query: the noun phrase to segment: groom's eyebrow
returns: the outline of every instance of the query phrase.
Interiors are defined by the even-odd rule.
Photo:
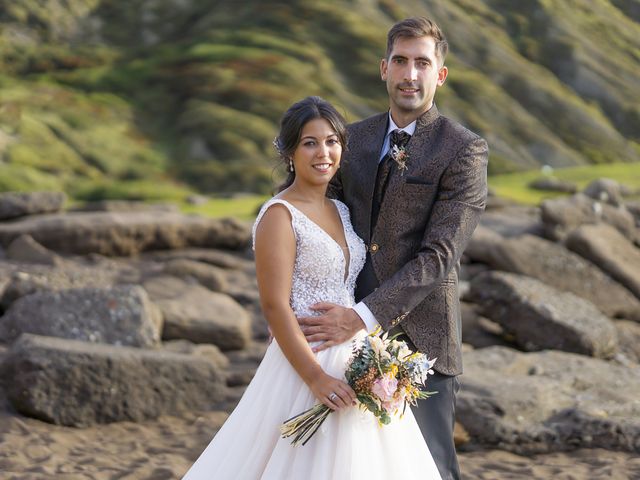
[[[414,61],[425,61],[431,64],[434,61],[430,58],[425,56],[419,56],[414,59]],[[391,60],[395,60],[397,59],[404,60],[408,60],[408,57],[404,56],[405,55],[396,54],[391,57]]]

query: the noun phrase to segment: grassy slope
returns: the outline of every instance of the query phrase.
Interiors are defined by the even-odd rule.
[[[604,177],[613,179],[629,187],[637,193],[630,198],[640,200],[640,169],[636,164],[619,163],[603,165],[593,165],[555,169],[552,174],[556,178],[576,184],[580,190],[593,180]],[[489,178],[490,188],[499,196],[513,200],[519,203],[530,205],[538,205],[545,199],[558,197],[566,194],[536,190],[527,186],[531,181],[545,176],[540,169],[509,174],[495,175]],[[247,220],[253,220],[259,207],[269,197],[264,195],[249,195],[236,198],[225,198],[213,199],[202,205],[181,204],[181,210],[186,213],[196,213],[207,216],[216,217],[232,216]]]
[[[378,60],[384,49],[384,33],[395,19],[414,14],[430,14],[441,23],[451,42],[450,78],[437,97],[439,108],[485,136],[491,144],[491,173],[532,168],[542,164],[558,166],[640,160],[640,114],[636,99],[640,97],[640,26],[613,3],[593,0],[532,0],[509,2],[505,0],[399,1],[347,1],[231,2],[186,1],[178,5],[168,0],[136,0],[118,5],[108,0],[68,0],[63,8],[58,2],[0,0],[0,65],[6,76],[0,78],[0,190],[45,188],[64,189],[81,198],[128,196],[181,198],[189,186],[208,192],[249,190],[267,192],[273,181],[272,144],[280,114],[291,102],[308,94],[320,94],[335,103],[351,121],[385,108],[386,94],[378,76]]]
[[[604,177],[613,179],[627,186],[637,193],[633,198],[640,198],[640,169],[637,164],[617,163],[615,164],[582,166],[567,168],[555,169],[552,174],[555,178],[576,184],[580,190],[593,180]],[[553,198],[563,194],[541,191],[529,188],[528,184],[534,180],[546,176],[539,169],[515,174],[506,174],[490,177],[490,187],[498,195],[525,204],[536,205],[546,198]]]

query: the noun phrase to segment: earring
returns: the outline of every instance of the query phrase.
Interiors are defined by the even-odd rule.
[[[289,159],[289,170],[292,174],[294,171],[294,167],[292,159]]]

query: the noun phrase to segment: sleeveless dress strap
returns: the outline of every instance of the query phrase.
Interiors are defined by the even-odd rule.
[[[291,222],[295,238],[297,242],[298,237],[297,232],[297,210],[288,202],[284,200],[272,198],[265,203],[261,208],[257,216],[252,228],[252,249],[255,250],[255,236],[257,227],[264,215],[270,207],[276,204],[280,204],[285,206],[289,212],[291,217]]]
[[[341,219],[344,225],[346,226],[346,222],[350,222],[350,213],[348,207],[341,201],[337,199],[332,199],[332,200],[336,206]]]

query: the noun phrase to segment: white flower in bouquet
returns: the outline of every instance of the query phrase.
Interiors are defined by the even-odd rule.
[[[380,425],[389,424],[402,407],[402,415],[408,404],[415,405],[418,399],[425,399],[435,393],[423,390],[428,375],[433,374],[434,359],[430,361],[425,354],[411,351],[403,341],[398,341],[395,336],[389,339],[387,333],[380,337],[376,332],[368,336],[359,344],[354,342],[353,355],[349,361],[345,374],[346,380],[356,393],[360,409],[369,411],[377,418]],[[332,410],[324,404],[318,404],[286,421],[281,427],[282,438],[293,437],[292,445],[305,445],[320,427]]]

